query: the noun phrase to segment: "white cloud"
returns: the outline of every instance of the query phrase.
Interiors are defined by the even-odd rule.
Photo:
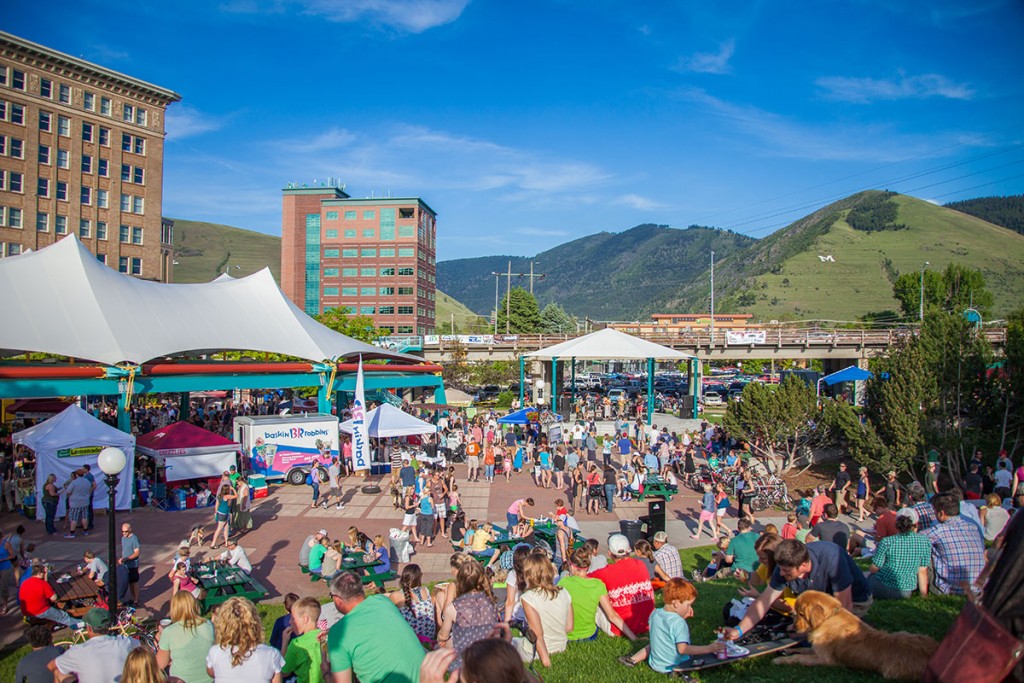
[[[905,99],[926,99],[935,97],[959,100],[971,100],[977,93],[966,84],[954,82],[941,74],[924,74],[915,76],[902,75],[892,79],[879,79],[836,76],[817,79],[816,84],[824,90],[824,95],[829,99],[863,104],[875,101],[889,101]]]
[[[565,236],[569,234],[567,231],[554,229],[526,227],[514,229],[515,233],[527,236],[546,237],[554,237]]]
[[[323,150],[337,150],[348,146],[356,140],[356,135],[346,129],[338,128],[331,128],[318,135],[309,139],[293,140],[288,143],[290,150],[302,152],[313,152]]]
[[[680,59],[675,68],[679,71],[714,74],[726,74],[732,72],[729,62],[735,51],[735,39],[729,39],[722,44],[717,52],[703,53],[697,53]]]
[[[617,198],[612,204],[625,206],[642,211],[652,211],[666,208],[666,205],[646,197],[637,194],[629,193]]]
[[[468,4],[470,0],[228,0],[219,6],[222,11],[233,13],[256,14],[284,14],[294,7],[301,13],[323,17],[329,21],[340,23],[363,21],[374,23],[411,33],[418,33],[456,21]]]
[[[166,132],[169,140],[179,140],[218,130],[223,127],[225,122],[223,118],[209,116],[190,106],[179,104],[173,104],[167,109],[166,118]]]

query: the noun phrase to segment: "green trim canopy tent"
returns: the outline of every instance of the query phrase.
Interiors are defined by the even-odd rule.
[[[690,361],[694,357],[689,354],[612,329],[607,328],[529,353],[520,358],[522,376],[526,358],[552,362],[552,379],[557,378],[557,364],[559,359],[569,359],[575,372],[575,360],[647,360],[648,398],[647,423],[651,423],[654,406],[653,380],[654,376],[654,360]],[[557,398],[557,390],[553,385],[551,395]]]

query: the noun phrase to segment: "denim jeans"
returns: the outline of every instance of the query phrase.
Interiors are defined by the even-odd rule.
[[[45,619],[61,624],[70,628],[76,628],[81,621],[75,619],[65,612],[54,607],[49,607],[43,612],[37,615],[38,618]]]
[[[873,596],[878,599],[888,600],[905,599],[911,597],[913,591],[900,591],[885,584],[879,579],[877,574],[870,574],[868,580]]]
[[[506,512],[506,516],[507,524],[507,528],[510,532],[518,523],[519,519],[518,515],[511,513]]]
[[[57,501],[43,501],[43,505],[45,516],[45,526],[47,534],[55,534],[56,530],[54,522],[57,509]]]
[[[494,465],[485,465],[484,468],[485,479],[493,479],[494,475],[495,467]]]
[[[606,511],[612,512],[614,508],[614,503],[615,491],[616,487],[612,484],[605,484],[604,488],[606,500]]]

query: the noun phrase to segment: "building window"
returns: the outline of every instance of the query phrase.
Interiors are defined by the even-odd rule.
[[[106,265],[107,260],[105,254],[96,254],[96,258],[99,263]]]
[[[112,104],[110,98],[101,96],[100,101],[100,114],[107,116],[111,116]]]
[[[23,174],[19,173],[11,172],[7,174],[7,189],[12,192],[21,193],[23,190]],[[0,189],[4,184],[0,181]],[[0,176],[0,180],[2,180],[2,176]]]
[[[358,250],[353,248],[347,249],[342,249],[342,258],[356,258],[358,255]]]
[[[377,292],[376,287],[360,287],[360,296],[376,296]]]
[[[395,276],[396,272],[396,268],[383,268],[379,270],[381,276]]]
[[[26,90],[26,78],[24,72],[16,69],[12,69],[11,74],[11,87],[14,89],[24,91]]]
[[[49,179],[45,178],[39,178],[37,182],[37,196],[42,197],[50,197],[49,191],[50,183]]]
[[[8,154],[13,158],[20,159],[24,159],[24,144],[21,139],[13,138],[7,138],[3,136],[0,136],[0,154]]]
[[[143,215],[144,213],[144,198],[140,196],[133,196],[132,199],[132,212],[136,214]]]
[[[123,120],[126,122],[134,122],[134,105],[125,104],[123,107]]]
[[[398,287],[398,296],[410,296],[414,294],[414,287]]]
[[[373,238],[375,234],[375,230],[371,228],[364,228],[362,231],[362,236],[365,238]]]
[[[70,137],[70,119],[66,117],[62,116],[58,116],[58,127],[57,129],[58,135],[65,137]]]
[[[360,268],[360,277],[376,277],[377,273],[377,268]]]
[[[347,238],[355,238],[357,235],[357,231],[354,229],[345,229],[343,233],[344,237]]]
[[[139,227],[132,227],[132,234],[131,238],[132,244],[139,245],[143,245],[143,228]]]
[[[58,148],[57,155],[57,167],[63,169],[70,169],[69,158],[69,154],[68,150]]]
[[[147,123],[147,114],[146,110],[137,107],[135,117],[135,123],[139,125],[145,126]]]
[[[131,275],[142,275],[142,258],[131,258]]]
[[[83,108],[89,111],[95,111],[95,94],[87,91],[83,92]]]
[[[49,229],[49,213],[39,212],[38,211],[37,216],[36,227],[37,231],[43,232],[47,232]]]
[[[96,193],[97,199],[97,206],[104,209],[109,208],[109,195],[107,190],[98,189]]]
[[[60,201],[67,201],[68,187],[67,182],[61,181],[57,181],[55,185],[55,198]]]
[[[67,235],[67,216],[59,215],[55,215],[55,233],[59,235]]]
[[[0,85],[7,86],[9,82],[8,79],[8,67],[4,64],[0,64]]]
[[[324,258],[339,258],[339,249],[324,249],[323,254]]]
[[[370,220],[375,218],[375,210],[364,210],[361,217],[365,220]]]
[[[375,311],[375,306],[360,306],[360,315],[374,315]]]
[[[384,258],[385,257],[395,257],[395,253],[396,253],[394,248],[380,248],[380,257]]]
[[[97,174],[101,177],[109,177],[109,160],[100,158],[98,161],[98,165]]]
[[[6,249],[6,256],[16,256],[22,254],[22,245],[15,243],[8,243]]]
[[[395,209],[391,208],[381,209],[380,216],[380,240],[395,240]]]
[[[92,155],[83,155],[82,158],[81,169],[83,173],[90,174],[92,173]]]
[[[38,162],[41,164],[50,165],[50,146],[40,145],[38,149]]]
[[[377,312],[381,315],[394,315],[394,306],[380,306]]]
[[[404,248],[398,248],[398,257],[415,257],[415,249],[411,247]]]
[[[328,239],[332,239],[332,238],[336,239],[338,236],[338,231],[335,229],[330,229],[326,230],[326,236]]]
[[[8,103],[0,100],[0,120],[7,120],[15,124],[24,125],[24,107],[20,105],[12,103]]]
[[[404,219],[410,219],[414,218],[414,208],[399,208],[399,218]]]
[[[7,226],[13,228],[22,228],[22,219],[23,213],[21,208],[8,208],[7,213]]]
[[[48,99],[52,99],[52,82],[50,79],[42,78],[40,80],[40,96]]]
[[[107,240],[107,223],[102,221],[97,221],[96,232],[97,239],[102,240]]]
[[[415,226],[398,226],[398,236],[401,238],[410,238],[415,236]]]
[[[127,273],[129,268],[129,261],[128,257],[119,257],[118,271],[122,273]]]
[[[414,312],[414,306],[398,306],[397,309],[398,315],[412,315]]]
[[[411,267],[398,268],[398,276],[411,276],[415,274],[415,269]]]
[[[86,205],[91,205],[92,201],[92,188],[85,186],[81,187],[81,204]]]
[[[82,127],[82,138],[83,142],[93,142],[93,125],[90,123],[83,122]]]
[[[323,294],[326,298],[326,296],[331,296],[335,297],[339,295],[339,287],[323,287]]]
[[[350,297],[357,296],[357,291],[358,291],[356,287],[341,287],[341,296]]]
[[[413,334],[414,330],[413,326],[397,326],[397,334]]]
[[[360,256],[366,258],[374,258],[377,256],[377,252],[376,248],[362,248],[360,251]]]
[[[122,181],[138,184],[144,184],[144,168],[133,166],[126,164],[122,164],[122,168],[121,177]]]
[[[66,104],[70,104],[71,100],[71,87],[65,84],[59,84],[59,102]]]
[[[39,114],[39,130],[41,131],[50,132],[52,128],[52,115],[50,112],[40,111]]]
[[[145,155],[145,139],[125,133],[122,136],[122,151],[141,155]]]
[[[326,220],[338,220],[338,212],[336,211],[330,211],[326,212]]]
[[[119,231],[119,241],[123,243],[128,243],[130,240],[130,227],[125,225],[121,225]]]
[[[342,268],[342,277],[357,277],[358,269],[353,267],[346,268]]]
[[[357,217],[357,212],[355,211],[345,211],[344,214],[344,219],[347,220],[355,220]]]
[[[110,147],[110,129],[102,127],[99,128],[98,142],[101,146]]]
[[[88,219],[80,219],[79,234],[81,238],[87,238],[91,237],[91,221]]]
[[[390,296],[395,294],[395,287],[380,287],[380,294],[383,296]]]
[[[326,278],[335,278],[339,276],[339,268],[323,268],[323,276]]]

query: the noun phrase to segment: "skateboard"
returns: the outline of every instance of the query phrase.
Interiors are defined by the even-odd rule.
[[[718,659],[715,654],[709,654],[693,656],[689,661],[673,670],[671,676],[685,678],[689,673],[717,667],[740,661],[744,661],[764,655],[781,651],[798,645],[801,641],[787,637],[779,639],[748,644],[741,646],[749,652],[743,656],[724,659]]]

